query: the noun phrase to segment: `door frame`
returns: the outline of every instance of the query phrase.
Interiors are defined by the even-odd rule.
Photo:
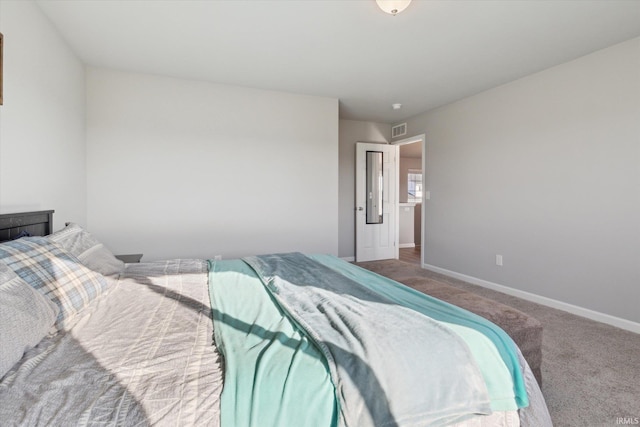
[[[425,185],[426,165],[426,134],[424,133],[418,135],[390,142],[390,145],[395,145],[399,146],[404,145],[421,142],[422,146],[422,157],[421,161],[422,169],[422,177],[423,191],[421,207],[421,264],[421,268],[424,268],[425,264],[425,253],[426,239],[425,226],[426,206],[427,196],[428,192]],[[396,215],[396,230],[399,230],[399,215]],[[396,193],[399,198],[399,181],[398,179]],[[399,157],[398,159],[398,175],[399,173]]]

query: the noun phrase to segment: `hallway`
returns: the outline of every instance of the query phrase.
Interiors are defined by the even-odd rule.
[[[414,248],[399,248],[399,260],[402,261],[418,265],[421,265],[421,246],[417,246]]]

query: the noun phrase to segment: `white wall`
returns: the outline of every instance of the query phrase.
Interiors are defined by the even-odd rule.
[[[357,142],[367,142],[386,143],[390,140],[391,126],[387,124],[371,122],[348,120],[339,120],[339,188],[339,256],[344,258],[351,259],[355,256],[355,148]]]
[[[0,106],[0,212],[5,213],[33,210],[55,209],[54,220],[56,228],[62,227],[66,221],[86,222],[86,185],[84,133],[85,124],[84,105],[85,96],[84,67],[33,2],[0,0],[0,30],[4,35],[4,105]]]
[[[89,68],[87,74],[87,128],[88,214],[89,228],[114,251],[120,253],[144,253],[144,261],[174,257],[211,258],[218,253],[227,258],[259,253],[296,251],[338,254],[338,100],[221,85],[202,82]]]
[[[409,134],[426,133],[426,190],[430,190],[432,199],[426,202],[426,227],[423,236],[427,264],[635,322],[640,322],[640,136],[640,39],[637,38],[412,118],[408,122]],[[504,267],[495,266],[495,254],[504,255]]]

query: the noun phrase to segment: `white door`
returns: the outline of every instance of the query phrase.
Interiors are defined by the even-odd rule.
[[[356,262],[386,259],[398,259],[397,237],[398,233],[397,215],[398,147],[393,145],[366,143],[357,143],[356,148]]]

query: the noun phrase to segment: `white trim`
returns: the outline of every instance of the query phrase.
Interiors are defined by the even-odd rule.
[[[424,142],[426,138],[426,134],[422,133],[424,134],[417,135],[399,140],[395,141],[392,141],[388,144],[393,145],[399,145],[397,146],[404,145],[419,142]],[[423,151],[423,155],[424,157],[424,153]]]
[[[399,246],[399,248],[415,248],[415,243],[400,243]]]
[[[596,311],[542,296],[484,280],[424,263],[423,262],[422,267],[428,270],[461,280],[490,289],[537,303],[550,307],[561,310],[596,321],[607,324],[636,333],[640,334],[640,323],[635,322]]]
[[[355,257],[353,256],[349,256],[351,257],[340,257],[340,259],[341,259],[348,262],[353,262],[355,261]]]

